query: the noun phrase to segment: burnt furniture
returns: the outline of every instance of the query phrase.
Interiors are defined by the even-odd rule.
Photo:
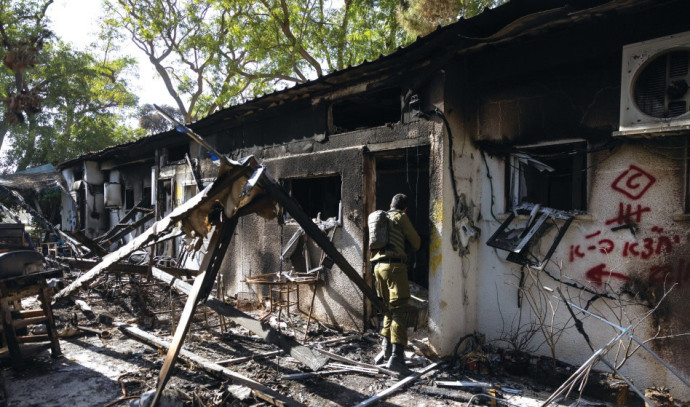
[[[54,270],[0,279],[0,319],[2,323],[1,328],[3,347],[6,347],[14,363],[18,364],[22,362],[25,355],[22,348],[27,344],[31,343],[50,342],[51,356],[55,358],[61,355],[61,351],[51,307],[51,290],[47,284],[47,279],[61,276],[61,270]],[[21,299],[38,296],[39,307],[32,309],[21,309]],[[34,335],[29,334],[28,328],[36,325],[45,325],[45,333]]]

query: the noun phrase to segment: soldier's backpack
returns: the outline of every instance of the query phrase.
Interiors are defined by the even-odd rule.
[[[370,250],[379,250],[385,248],[389,242],[389,234],[390,222],[386,211],[382,210],[377,210],[368,215],[368,219],[367,219],[369,234],[369,246]]]

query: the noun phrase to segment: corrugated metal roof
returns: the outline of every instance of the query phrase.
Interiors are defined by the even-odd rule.
[[[461,19],[456,23],[440,28],[426,36],[417,38],[412,44],[398,49],[389,55],[332,73],[319,78],[259,97],[245,103],[233,106],[214,113],[189,125],[193,129],[203,134],[204,130],[226,125],[227,121],[233,121],[281,105],[325,96],[332,92],[369,80],[380,78],[393,72],[397,75],[402,71],[409,70],[412,64],[427,60],[442,60],[454,55],[476,51],[484,47],[512,41],[525,35],[536,35],[552,29],[579,23],[613,12],[622,13],[631,9],[637,10],[660,4],[655,0],[513,0],[493,9],[487,9],[479,15],[469,19]],[[84,155],[59,165],[63,167],[79,161],[93,159],[106,159],[121,149],[138,148],[153,145],[178,133],[168,131],[97,152]]]

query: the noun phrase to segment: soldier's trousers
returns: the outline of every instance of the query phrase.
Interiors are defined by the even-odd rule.
[[[376,288],[380,297],[382,297],[387,309],[384,313],[383,327],[380,333],[385,337],[390,338],[391,342],[395,344],[407,345],[407,322],[409,307],[410,292],[407,271],[407,265],[403,263],[390,263],[380,262],[375,265],[374,271]]]

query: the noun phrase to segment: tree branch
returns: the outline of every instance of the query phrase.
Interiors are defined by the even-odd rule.
[[[290,25],[289,11],[285,0],[280,0],[284,18],[283,20],[271,10],[270,6],[266,0],[260,0],[262,4],[266,7],[271,15],[279,24],[281,30],[291,45],[316,71],[318,77],[323,76],[322,68],[318,61],[314,58],[301,46],[292,32]]]

